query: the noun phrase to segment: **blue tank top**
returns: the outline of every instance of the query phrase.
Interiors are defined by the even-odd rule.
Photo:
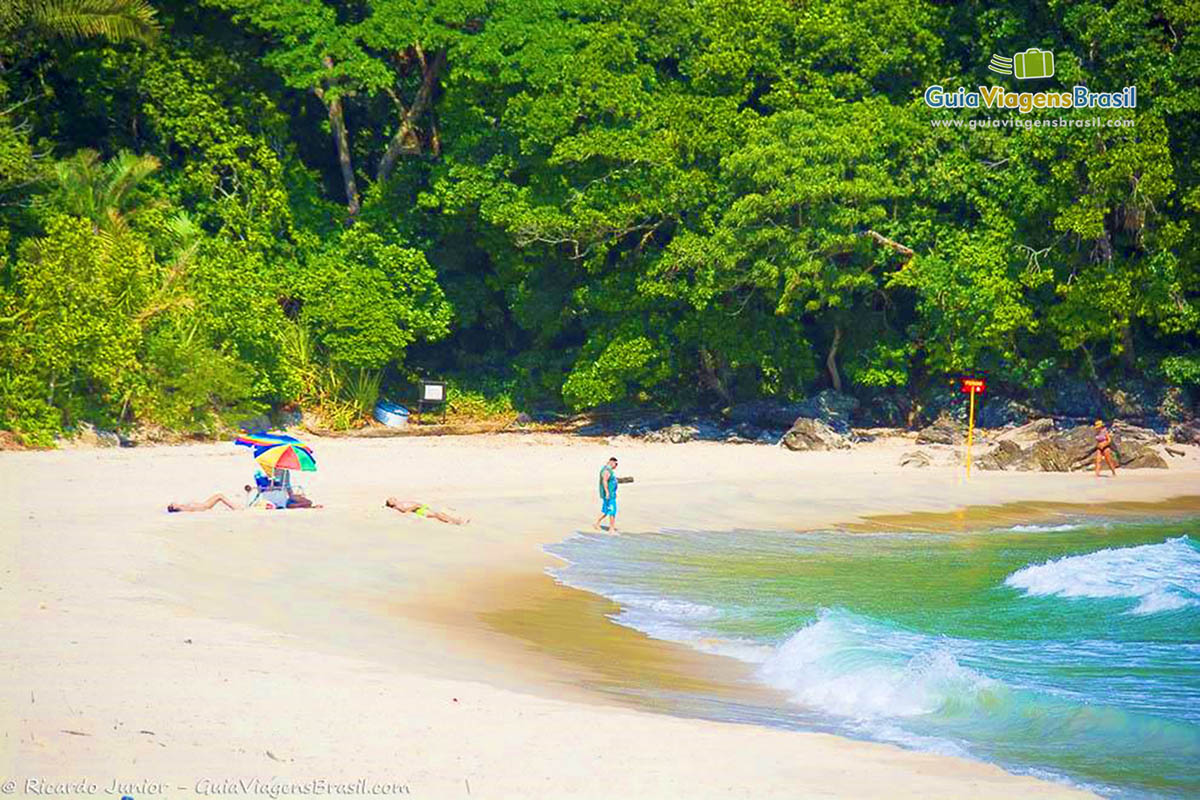
[[[599,477],[598,488],[599,495],[602,500],[606,497],[604,488],[605,476],[606,470],[608,474],[608,479],[609,497],[615,497],[618,485],[618,481],[612,469],[606,465],[601,469]]]

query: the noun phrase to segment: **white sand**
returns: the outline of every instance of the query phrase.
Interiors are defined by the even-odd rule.
[[[0,638],[3,642],[1,780],[14,779],[20,796],[30,781],[92,781],[103,796],[114,779],[131,784],[134,798],[198,796],[243,780],[242,794],[263,795],[269,782],[397,782],[415,797],[1033,797],[1078,795],[1067,787],[1012,775],[986,764],[826,736],[684,719],[613,706],[561,679],[570,670],[487,628],[476,615],[512,605],[512,599],[477,587],[534,579],[550,560],[537,547],[590,524],[596,513],[595,474],[610,451],[637,483],[621,488],[621,521],[626,532],[670,528],[811,528],[875,514],[1021,501],[1159,500],[1196,493],[1200,459],[1192,447],[1166,471],[1131,471],[1103,481],[1083,474],[976,473],[968,483],[955,469],[904,470],[894,465],[911,443],[883,443],[839,453],[794,454],[776,448],[704,444],[658,445],[545,436],[313,441],[322,471],[303,481],[324,510],[165,515],[163,505],[222,491],[234,499],[251,472],[247,452],[229,445],[0,454]],[[474,518],[463,528],[400,516],[381,507],[387,494],[422,501]]]

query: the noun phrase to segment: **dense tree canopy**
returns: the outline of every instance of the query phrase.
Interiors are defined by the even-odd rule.
[[[754,398],[794,399],[827,386],[918,415],[931,388],[958,371],[983,371],[1008,394],[1029,399],[1060,377],[1094,386],[1200,386],[1200,174],[1200,5],[1172,0],[1001,2],[718,0],[18,0],[0,11],[0,426],[38,443],[81,421],[205,431],[250,411],[301,405],[335,424],[353,424],[384,390],[401,399],[416,374],[452,375],[462,388],[504,393],[526,408],[583,409],[613,405],[722,409]],[[1137,87],[1137,109],[931,109],[922,97],[932,85],[1030,91]],[[1056,76],[1024,83],[988,71],[989,58],[1032,47],[1054,51]],[[1033,120],[1081,123],[1027,128]]]

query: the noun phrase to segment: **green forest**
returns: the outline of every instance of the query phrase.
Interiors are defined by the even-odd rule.
[[[1187,414],[1200,386],[1200,3],[1190,0],[1058,0],[981,3],[880,0],[6,0],[0,7],[0,430],[37,447],[79,424],[210,434],[247,415],[303,407],[332,429],[360,425],[380,396],[408,402],[418,376],[447,377],[459,412],[724,409],[755,400],[793,401],[829,389],[853,396],[881,423],[913,425],[964,372],[988,377],[989,393],[1050,409],[1077,389],[1104,398],[1143,396]],[[1116,91],[1136,85],[1137,109],[1007,110],[929,108],[923,94],[928,87]],[[1054,53],[1054,77],[1022,82],[989,69],[989,60],[1034,48]],[[1090,121],[1088,125],[1019,126],[1033,118]]]

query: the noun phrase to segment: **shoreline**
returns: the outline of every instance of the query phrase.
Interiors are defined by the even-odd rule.
[[[207,771],[382,777],[398,752],[414,753],[406,777],[415,796],[461,796],[465,779],[478,796],[608,796],[614,792],[674,796],[793,796],[798,784],[832,796],[859,796],[884,779],[899,797],[938,794],[1077,796],[1070,788],[1010,774],[988,764],[829,736],[646,714],[571,684],[572,667],[548,661],[512,631],[511,623],[532,618],[520,601],[538,602],[560,616],[557,634],[533,624],[533,631],[561,648],[585,614],[625,633],[619,664],[627,673],[672,669],[680,681],[701,680],[718,658],[657,642],[604,620],[604,604],[540,588],[520,589],[521,579],[541,580],[552,558],[538,548],[591,523],[594,465],[616,448],[639,481],[621,492],[628,528],[791,529],[851,524],[875,512],[951,511],[971,496],[995,502],[1101,498],[1105,491],[1138,503],[1183,495],[1200,474],[1198,453],[1151,477],[1127,472],[1124,483],[1074,475],[992,473],[968,486],[944,467],[910,472],[894,465],[906,442],[868,446],[852,452],[795,454],[773,448],[582,441],[555,435],[314,441],[323,472],[304,482],[325,509],[296,515],[216,512],[167,516],[158,509],[186,488],[226,485],[247,470],[247,458],[223,445],[0,454],[0,476],[13,492],[3,517],[18,579],[3,591],[4,629],[15,655],[3,683],[10,713],[4,757],[13,774],[129,774],[136,767],[196,779]],[[395,516],[377,506],[401,481],[414,498],[467,513],[475,520],[463,529]],[[565,735],[578,743],[569,762],[513,754],[514,741],[553,750]],[[724,784],[696,769],[718,753],[729,769]],[[598,671],[597,684],[619,685],[623,677]],[[71,493],[71,504],[55,503],[52,486]],[[620,757],[630,765],[615,777],[607,765]]]

